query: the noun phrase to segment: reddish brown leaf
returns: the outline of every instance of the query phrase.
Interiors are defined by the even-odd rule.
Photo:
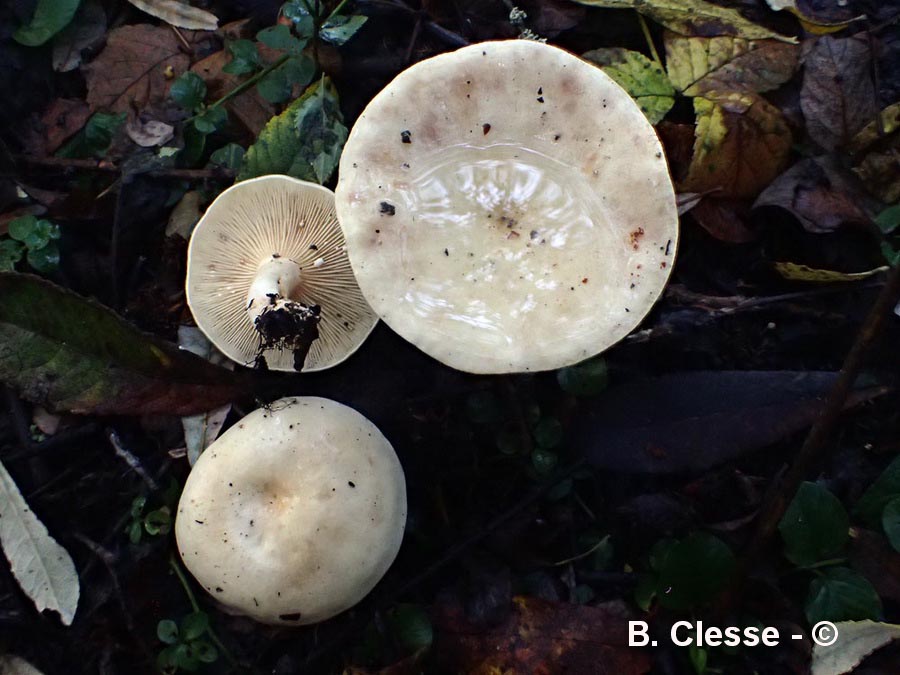
[[[536,675],[606,673],[621,675],[634,675],[649,672],[650,660],[642,650],[628,646],[628,620],[632,617],[623,603],[609,603],[596,607],[552,602],[535,598],[516,596],[507,618],[498,625],[483,629],[469,622],[459,605],[440,606],[435,609],[434,621],[436,632],[433,650],[437,660],[449,672],[482,673],[527,673]]]
[[[30,153],[36,156],[45,156],[52,153],[57,149],[69,138],[82,128],[90,116],[91,112],[89,107],[83,100],[59,98],[53,101],[44,112],[39,124],[34,142],[28,144]]]
[[[139,24],[123,26],[110,31],[106,46],[101,54],[84,68],[88,88],[87,101],[92,110],[102,109],[118,112],[128,112],[135,108],[142,109],[149,104],[161,102],[166,97],[171,80],[183,73],[188,68],[190,60],[172,29],[167,27]]]
[[[797,218],[806,230],[817,233],[830,232],[845,224],[871,226],[871,219],[863,207],[866,200],[856,187],[852,177],[826,158],[808,158],[800,161],[776,179],[758,198],[753,207],[775,206],[788,210]]]
[[[742,204],[729,200],[722,200],[714,198],[704,198],[690,210],[691,215],[710,235],[719,240],[730,243],[743,243],[754,241],[759,234],[747,225],[745,220],[746,208]]]
[[[864,126],[873,120],[878,109],[871,74],[871,61],[868,42],[862,37],[838,38],[823,36],[804,44],[804,77],[801,90],[801,104],[809,135],[815,142],[827,149],[834,149],[847,143]]]
[[[718,97],[714,100],[698,97],[693,100],[697,118],[693,157],[688,174],[678,190],[684,192],[702,192],[719,188],[721,197],[748,198],[756,196],[783,168],[791,149],[792,139],[791,133],[779,110],[758,95],[735,93]]]

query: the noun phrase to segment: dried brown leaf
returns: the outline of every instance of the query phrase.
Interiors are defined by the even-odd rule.
[[[194,30],[217,30],[219,21],[215,15],[177,0],[127,0],[133,5],[144,12],[158,18],[176,27]]]
[[[737,244],[753,241],[758,238],[758,232],[750,228],[746,222],[746,206],[731,200],[725,200],[713,198],[704,198],[690,210],[691,215],[696,222],[713,237],[721,241]]]
[[[57,149],[69,138],[81,129],[87,121],[91,113],[89,106],[83,100],[75,99],[64,99],[60,98],[53,101],[43,114],[40,124],[40,135],[39,142],[29,148],[31,154],[38,156],[45,156],[52,153]]]
[[[145,24],[122,26],[111,31],[103,52],[85,68],[88,92],[87,101],[92,110],[102,109],[117,112],[130,112],[133,108],[144,109],[148,104],[162,102],[166,97],[170,81],[181,74],[188,68],[190,60],[177,37],[170,28]]]
[[[822,147],[832,150],[848,143],[858,131],[874,119],[878,109],[871,72],[871,56],[867,41],[861,37],[838,38],[823,36],[804,44],[804,75],[801,91],[801,106],[806,122],[809,136]]]

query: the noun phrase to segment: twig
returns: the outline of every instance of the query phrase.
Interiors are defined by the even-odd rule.
[[[210,110],[219,107],[233,98],[243,93],[284,63],[290,58],[290,54],[284,54],[271,64],[233,89],[211,104],[205,110]],[[187,124],[201,115],[202,113],[189,118],[184,122]]]
[[[640,26],[646,42],[651,53],[652,58],[660,68],[663,68],[663,64],[657,51],[648,25],[643,15],[637,11],[637,15]]]
[[[137,473],[151,491],[158,491],[159,487],[157,483],[150,474],[146,471],[137,457],[126,448],[123,445],[117,433],[114,429],[107,429],[107,435],[108,439],[116,454],[124,460],[129,467]]]
[[[731,604],[736,598],[740,585],[756,564],[803,481],[826,456],[830,447],[829,443],[844,407],[845,402],[862,368],[865,355],[880,333],[886,318],[900,299],[900,266],[895,266],[890,272],[882,289],[858,333],[855,341],[845,359],[839,375],[821,412],[810,430],[793,463],[773,486],[757,520],[757,526],[738,564],[733,585],[726,593],[725,604]]]
[[[109,162],[104,162],[88,159],[75,159],[55,157],[48,157],[42,158],[23,156],[16,156],[15,162],[40,168],[53,168],[63,170],[85,170],[115,174],[120,174],[123,169]],[[210,169],[180,169],[174,168],[154,169],[140,173],[144,175],[182,180],[231,180],[235,175],[233,171],[219,167]],[[4,173],[3,177],[16,177]]]

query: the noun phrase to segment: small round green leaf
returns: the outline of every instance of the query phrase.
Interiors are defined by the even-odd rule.
[[[24,250],[24,245],[20,242],[9,239],[0,239],[0,272],[5,272],[14,271],[16,265],[22,258]]]
[[[208,615],[203,612],[193,612],[182,619],[180,625],[180,633],[183,641],[190,641],[195,640],[205,634],[209,625]]]
[[[698,606],[712,599],[728,582],[734,567],[734,555],[726,544],[714,536],[703,532],[697,532],[678,542],[670,550],[661,565],[656,591],[661,605],[671,609],[685,609]]]
[[[882,517],[882,524],[886,535],[891,545],[896,551],[900,552],[900,496],[890,501],[885,507]]]
[[[179,105],[186,110],[193,111],[199,108],[202,104],[206,96],[207,90],[206,84],[200,76],[193,72],[187,71],[177,78],[172,84],[170,90],[170,97]]]
[[[596,357],[581,363],[557,371],[557,380],[561,388],[568,393],[578,396],[588,397],[597,395],[607,388],[608,374],[606,362],[602,357]]]
[[[877,619],[881,612],[881,602],[877,593],[869,581],[856,571],[843,567],[834,567],[827,570],[812,580],[806,602],[805,611],[808,621],[812,625],[824,620],[835,622],[852,620]]]
[[[563,431],[562,426],[558,419],[551,417],[546,417],[539,421],[533,430],[534,439],[538,446],[548,449],[557,447],[561,442],[563,438]]]
[[[419,606],[411,604],[400,604],[389,614],[389,623],[392,631],[398,643],[411,653],[430,646],[433,639],[433,631],[430,619],[424,609]]]
[[[212,644],[204,640],[197,640],[190,643],[190,656],[194,659],[202,663],[214,663],[218,657],[218,651]]]
[[[174,644],[178,642],[179,633],[177,624],[172,619],[162,619],[157,626],[157,636],[159,640],[166,644]]]
[[[785,555],[790,561],[799,566],[807,566],[834,556],[842,550],[849,537],[849,516],[840,501],[826,488],[816,483],[804,481],[779,524],[779,530],[785,545]]]
[[[41,247],[28,249],[27,260],[29,264],[34,270],[45,274],[50,273],[59,268],[60,256],[58,246],[52,241]]]
[[[532,454],[532,463],[538,474],[545,475],[551,472],[558,464],[558,456],[554,452],[538,448]]]

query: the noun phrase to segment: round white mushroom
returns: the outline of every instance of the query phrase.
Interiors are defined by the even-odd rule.
[[[187,300],[198,326],[221,352],[238,363],[283,371],[318,371],[337,365],[354,353],[373,329],[378,320],[359,290],[347,257],[343,236],[335,216],[333,192],[321,186],[277,174],[240,182],[223,192],[209,207],[192,234],[189,249],[187,279]]]
[[[357,281],[374,311],[400,335],[443,363],[461,370],[478,373],[537,371],[570,365],[607,349],[636,327],[660,295],[672,268],[678,237],[675,197],[662,147],[651,125],[629,95],[600,69],[560,49],[533,41],[516,40],[476,44],[417,63],[402,73],[372,100],[353,127],[342,156],[335,203]]]
[[[178,508],[174,532],[184,565],[210,594],[230,609],[265,623],[295,625],[320,622],[360,602],[386,572],[399,551],[406,521],[406,491],[402,467],[389,442],[371,422],[348,406],[317,397],[285,398],[251,413],[226,432],[202,454],[189,475]]]

